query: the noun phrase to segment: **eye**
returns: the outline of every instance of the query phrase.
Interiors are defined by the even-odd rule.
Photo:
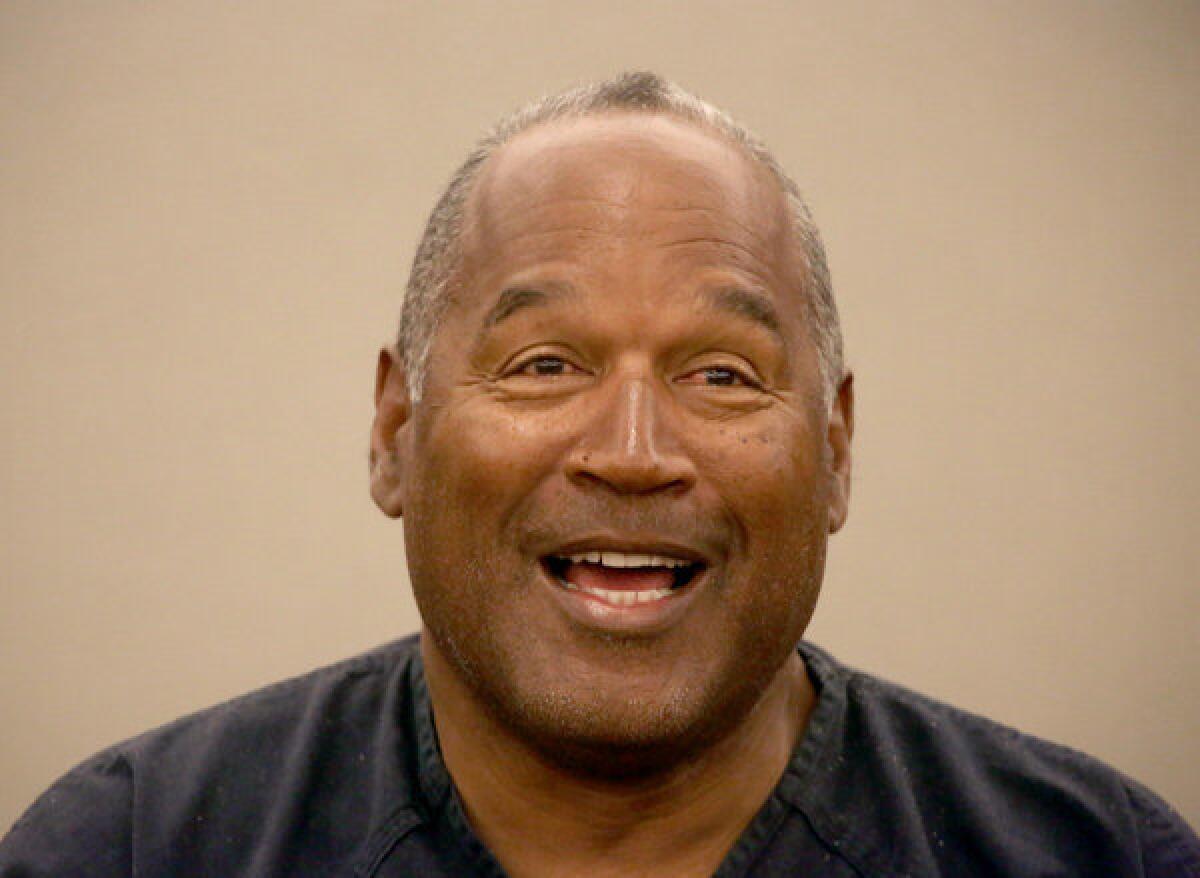
[[[714,387],[745,387],[754,388],[759,386],[758,382],[752,377],[748,370],[741,369],[726,365],[712,365],[696,370],[685,375],[680,379],[681,383]]]
[[[510,374],[522,377],[555,377],[578,373],[580,370],[563,358],[550,355],[539,355],[515,364]]]
[[[518,372],[522,374],[541,376],[555,376],[564,374],[568,366],[562,359],[555,357],[538,357],[522,366]]]
[[[734,370],[724,367],[711,367],[700,371],[706,384],[720,386],[732,386],[740,382],[740,377]]]

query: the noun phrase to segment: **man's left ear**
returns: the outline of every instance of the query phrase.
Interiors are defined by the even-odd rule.
[[[376,373],[375,398],[375,413],[370,436],[370,493],[377,506],[389,517],[396,518],[402,515],[404,506],[405,466],[407,455],[407,438],[411,409],[411,405],[402,358],[396,349],[384,347],[379,354]]]
[[[850,495],[852,462],[851,443],[854,427],[854,407],[853,374],[847,372],[838,388],[829,417],[827,432],[827,440],[830,456],[831,489],[829,499],[829,533],[836,533],[845,523],[848,513],[848,504]]]

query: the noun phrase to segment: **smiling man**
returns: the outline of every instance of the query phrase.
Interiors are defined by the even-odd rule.
[[[771,173],[730,142],[667,114],[614,113],[551,121],[514,136],[482,166],[464,204],[456,266],[445,282],[445,306],[424,365],[383,354],[375,444],[375,497],[386,513],[404,517],[412,581],[425,625],[422,650],[444,756],[481,839],[517,874],[637,874],[655,866],[664,874],[710,874],[779,780],[815,697],[795,647],[814,609],[827,537],[845,518],[849,471],[850,378],[826,386],[806,307],[807,264],[784,193]],[[596,811],[569,814],[575,795],[556,801],[573,777],[587,778]],[[548,837],[531,807],[566,819]],[[514,770],[531,781],[527,792],[511,784]],[[685,796],[662,798],[667,778]]]
[[[411,579],[424,624],[419,636],[215,708],[106,751],[68,774],[27,813],[0,848],[0,874],[466,876],[1200,875],[1200,843],[1154,794],[1087,757],[1016,733],[848,669],[802,639],[821,588],[827,538],[845,523],[849,495],[853,398],[820,240],[795,186],[760,144],[721,113],[651,74],[632,74],[537,103],[504,121],[467,160],[434,210],[414,263],[398,343],[379,355],[371,446],[371,494],[385,514],[402,519]]]

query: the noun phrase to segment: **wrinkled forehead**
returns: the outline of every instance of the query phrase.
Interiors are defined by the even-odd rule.
[[[585,232],[643,236],[693,234],[698,238],[710,235],[734,240],[769,259],[785,260],[794,249],[785,198],[771,173],[719,135],[668,115],[612,113],[548,123],[518,135],[488,160],[468,200],[463,239],[464,261],[488,259],[519,242],[529,243],[571,224]]]

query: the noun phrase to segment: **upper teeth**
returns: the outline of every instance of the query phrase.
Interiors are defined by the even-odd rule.
[[[611,551],[590,551],[566,556],[569,561],[577,563],[587,562],[617,568],[658,567],[676,568],[686,566],[692,563],[683,559],[651,554],[615,552]]]

